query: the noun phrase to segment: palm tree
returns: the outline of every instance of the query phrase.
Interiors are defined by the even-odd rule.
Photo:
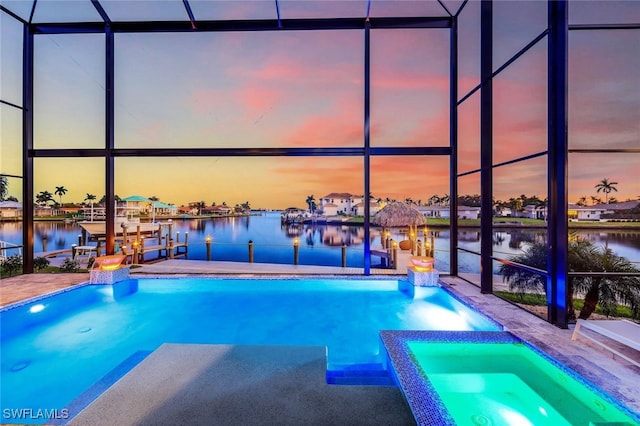
[[[581,196],[576,204],[579,206],[585,206],[586,204],[586,200],[587,200],[586,196]]]
[[[45,205],[51,201],[55,201],[52,194],[48,191],[45,190],[36,195],[36,200],[38,204]]]
[[[306,199],[305,203],[309,206],[309,210],[313,213],[315,210],[316,205],[316,201],[314,195],[308,195]]]
[[[96,200],[96,196],[93,194],[87,193],[85,199],[82,201],[90,201],[91,209],[91,219],[93,222],[94,216],[93,209],[94,201]]]
[[[514,212],[519,212],[521,211],[523,207],[522,200],[521,198],[510,198],[509,201],[509,205],[513,213]]]
[[[64,195],[69,191],[63,186],[57,186],[55,192],[54,190],[54,194],[59,196],[59,203],[62,207],[62,202],[61,200],[63,195]]]
[[[624,303],[631,307],[634,317],[640,316],[640,278],[635,276],[570,276],[568,284],[568,293],[572,295],[584,295],[584,305],[579,314],[579,319],[587,319],[595,310],[598,304],[608,316],[615,313],[615,308],[618,303]],[[633,264],[623,257],[613,254],[612,250],[606,247],[598,246],[587,240],[573,237],[569,242],[568,249],[568,267],[570,271],[611,272],[636,273],[640,271]],[[538,274],[509,265],[503,264],[499,269],[504,281],[508,282],[511,289],[520,293],[537,292],[542,293],[546,292],[546,274]],[[511,257],[511,261],[546,270],[547,258],[546,243],[537,241],[530,244],[522,254]],[[573,306],[573,297],[569,297],[568,308],[570,319],[575,319],[575,314]]]
[[[6,176],[2,175],[1,177],[0,175],[0,201],[4,201],[8,193],[8,179]]]
[[[605,194],[605,204],[608,204],[608,194],[613,191],[617,192],[617,188],[613,185],[618,185],[618,182],[609,182],[607,177],[602,180],[594,187],[597,189],[597,193],[602,192]]]
[[[592,205],[601,204],[602,202],[602,201],[599,197],[595,196],[590,196],[591,201]]]

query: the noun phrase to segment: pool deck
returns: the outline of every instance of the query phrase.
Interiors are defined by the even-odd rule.
[[[239,346],[231,350],[220,345],[171,345],[167,350],[164,345],[132,370],[77,417],[72,424],[123,424],[115,421],[121,418],[127,424],[171,424],[172,420],[192,418],[194,424],[268,424],[273,415],[282,416],[277,420],[290,419],[292,424],[303,419],[304,424],[335,424],[393,424],[371,415],[362,415],[373,401],[405,422],[408,408],[395,388],[380,386],[357,386],[350,390],[353,394],[346,397],[335,390],[348,387],[324,384],[324,364],[317,359],[320,355],[297,348],[288,355],[286,364],[297,365],[293,370],[286,370],[276,361],[284,354],[271,351],[274,347],[265,347],[262,355],[252,352],[258,364],[247,363],[247,353]],[[445,276],[440,279],[447,288],[459,297],[504,325],[508,330],[564,363],[640,414],[640,369],[586,339],[571,340],[573,325],[567,330],[560,329],[510,303],[489,294],[481,294],[478,288],[459,278]],[[253,264],[233,262],[171,260],[142,266],[131,270],[132,276],[185,275],[218,276],[227,274],[255,276],[336,275],[362,274],[361,268]],[[87,273],[74,274],[32,274],[0,280],[0,306],[89,281]],[[261,410],[249,410],[235,423],[228,416],[246,406],[265,407]],[[244,389],[230,389],[224,384],[239,381],[247,382]],[[331,404],[338,404],[329,419],[323,414]],[[162,389],[158,397],[150,398],[149,390],[154,388],[153,395],[161,385]],[[235,396],[247,394],[240,404],[235,404]],[[178,359],[182,359],[182,366],[166,367]],[[240,357],[227,359],[229,353],[238,353]],[[388,271],[403,277],[402,271],[376,270]],[[215,364],[223,358],[231,364]],[[204,408],[210,405],[217,408],[213,411]],[[204,391],[208,398],[197,398]],[[242,365],[235,370],[231,365]],[[631,356],[640,356],[636,350]]]

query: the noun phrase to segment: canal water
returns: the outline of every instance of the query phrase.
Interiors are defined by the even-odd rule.
[[[342,261],[342,245],[346,246],[346,261],[348,267],[364,267],[364,228],[359,225],[308,224],[302,225],[281,225],[279,212],[267,212],[260,215],[194,219],[172,219],[173,238],[178,233],[181,242],[188,233],[188,260],[207,260],[205,240],[209,237],[212,242],[211,260],[234,261],[248,261],[248,242],[254,242],[254,262],[292,264],[294,257],[293,245],[296,238],[299,242],[299,263],[305,265],[340,266]],[[609,247],[615,253],[640,266],[640,230],[608,230],[576,230],[577,236],[588,239],[597,244]],[[36,255],[44,250],[44,239],[47,251],[69,249],[72,244],[77,244],[81,229],[79,225],[74,223],[68,224],[61,221],[36,221],[34,225]],[[528,242],[546,237],[546,229],[517,228],[501,230],[493,234],[494,256],[504,258],[521,253]],[[449,270],[449,251],[450,231],[430,227],[429,233],[433,232],[436,264],[439,270],[445,272]],[[480,234],[477,228],[461,228],[458,235],[460,248],[480,252]],[[0,225],[0,240],[15,244],[22,245],[21,223],[3,221]],[[459,267],[461,272],[479,273],[479,255],[460,252]],[[381,245],[378,228],[371,227],[371,249],[379,249]],[[404,229],[397,229],[392,236],[397,242],[405,238]],[[380,258],[374,256],[371,261],[374,266],[380,263]],[[418,238],[424,241],[422,230]]]

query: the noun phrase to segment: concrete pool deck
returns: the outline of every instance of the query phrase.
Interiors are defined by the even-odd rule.
[[[481,294],[478,288],[459,278],[445,276],[440,279],[453,293],[504,325],[510,331],[567,365],[640,414],[640,369],[585,339],[571,342],[572,329],[562,330],[510,303],[489,294]],[[270,275],[299,275],[302,268],[306,274],[329,276],[349,274],[343,268],[317,267],[300,268],[289,265],[268,265],[220,262],[174,260],[145,265],[132,270],[132,276],[183,275],[217,276],[227,274]],[[154,382],[135,379],[136,386],[125,392],[112,387],[75,419],[84,422],[74,424],[95,424],[103,419],[114,419],[123,414],[117,412],[133,398],[136,402],[139,424],[163,423],[171,424],[163,411],[154,409],[159,402],[145,396],[156,393]],[[89,274],[34,274],[0,280],[0,304],[7,304],[9,299],[22,299],[54,291],[67,286],[87,282]],[[172,410],[186,414],[191,410],[205,410],[192,400],[183,399],[178,395],[211,392],[208,381],[190,381],[170,380],[172,368],[167,368],[157,358],[163,355],[154,353],[148,357],[154,363],[146,366],[144,361],[138,367],[150,368],[158,374],[154,380],[169,388],[162,392],[170,397],[166,400],[175,404]],[[342,386],[324,384],[323,365],[319,374],[316,368],[302,369],[303,382],[316,383],[318,399],[293,397],[291,391],[287,395],[287,404],[292,404],[294,412],[318,413],[320,423],[323,404],[330,404],[331,397],[319,396],[319,387],[333,388]],[[349,404],[343,406],[345,419],[367,406],[369,398],[380,398],[379,404],[389,404],[389,410],[409,410],[403,400],[398,404],[398,393],[390,392],[396,388],[376,387],[366,393],[377,389],[383,392],[374,397],[363,394],[350,400]],[[269,382],[278,378],[260,379],[258,375],[251,394],[257,399],[252,404],[276,407],[283,394],[269,389]],[[238,371],[239,377],[228,376],[229,384],[248,379],[247,372],[252,371],[250,366]],[[257,412],[253,424],[270,423]],[[361,418],[359,424],[381,424],[372,418]],[[215,345],[201,345],[213,348],[206,357],[217,357]],[[203,424],[216,424],[211,417],[206,419],[200,417]],[[284,371],[283,376],[283,384],[289,383],[290,374]],[[202,376],[214,378],[219,372],[211,371]],[[272,372],[281,371],[275,363],[269,368]],[[300,363],[309,355],[302,352]],[[347,421],[341,423],[336,416],[334,423],[351,424]],[[219,391],[224,392],[226,386],[221,386]],[[318,373],[323,381],[317,382]],[[640,356],[636,350],[634,356]],[[298,357],[292,353],[290,357]]]

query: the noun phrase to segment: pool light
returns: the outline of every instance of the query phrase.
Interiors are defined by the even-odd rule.
[[[31,314],[32,313],[36,313],[40,312],[45,309],[45,305],[43,304],[38,304],[31,306],[29,310]]]

